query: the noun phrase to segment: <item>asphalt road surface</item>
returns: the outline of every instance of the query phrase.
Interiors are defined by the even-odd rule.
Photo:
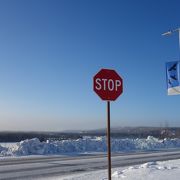
[[[12,180],[19,179],[17,180],[26,179],[34,179],[50,177],[54,176],[58,176],[69,175],[69,174],[85,172],[98,170],[107,168],[107,159],[106,155],[102,154],[98,154],[94,155],[90,154],[89,155],[69,156],[32,156],[28,157],[10,158],[0,158],[0,180],[9,180],[14,179]],[[154,152],[124,153],[112,154],[112,167],[119,167],[132,165],[139,164],[151,161],[155,161],[175,159],[180,159],[180,150],[173,150],[169,151],[158,151]]]

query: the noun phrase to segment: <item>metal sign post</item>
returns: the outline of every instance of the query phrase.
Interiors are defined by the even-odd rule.
[[[108,164],[108,179],[111,180],[111,141],[110,136],[111,138],[110,129],[110,101],[114,101],[122,94],[123,90],[123,81],[121,77],[119,76],[115,70],[107,69],[101,69],[93,78],[93,88],[94,90],[101,99],[107,101],[107,146]]]
[[[110,125],[110,101],[107,101],[107,141],[108,149],[107,147],[108,151],[108,179],[111,180],[111,141],[110,136],[111,138]]]

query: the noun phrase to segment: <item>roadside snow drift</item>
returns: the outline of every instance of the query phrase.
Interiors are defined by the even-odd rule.
[[[93,138],[87,137],[82,138],[84,139],[70,140],[66,140],[49,142],[49,141],[45,142],[41,142],[36,138],[28,140],[25,140],[15,144],[15,145],[10,147],[6,147],[0,146],[0,155],[3,156],[10,156],[37,155],[46,155],[55,154],[74,153],[95,152],[105,152],[107,148],[106,145],[106,138],[104,137],[97,137]],[[137,151],[141,150],[146,151],[156,150],[166,148],[180,148],[180,139],[170,139],[158,140],[158,139],[151,136],[150,136],[146,139],[128,139],[130,138],[122,139],[111,139],[111,147],[113,152],[120,152]]]
[[[152,176],[152,174],[159,174],[168,173],[172,170],[177,169],[179,170],[179,167],[177,166],[172,165],[168,162],[172,162],[170,161],[165,161],[163,162],[148,162],[141,165],[133,166],[131,166],[123,170],[117,171],[115,171],[112,175],[113,178],[122,179],[124,178],[131,179],[135,180],[136,179],[138,180],[142,178],[139,178],[142,177],[144,180],[144,176],[148,176],[149,178],[149,175]],[[134,174],[137,174],[136,178],[134,176]],[[142,175],[140,176],[139,175],[140,173]],[[142,176],[143,173],[143,178]],[[158,179],[160,179],[159,177]]]
[[[180,175],[180,160],[171,160],[169,161],[161,161],[149,162],[144,164],[126,167],[113,168],[112,171],[112,180],[178,180]],[[58,179],[65,180],[106,180],[108,179],[107,170],[100,170],[98,171],[88,172],[75,175],[71,175],[65,176],[61,178],[55,177],[47,179],[48,180],[52,179],[55,180],[60,180]]]

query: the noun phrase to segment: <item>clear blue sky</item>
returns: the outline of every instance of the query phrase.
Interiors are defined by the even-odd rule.
[[[93,91],[92,86],[92,77],[102,68],[109,68],[114,69],[124,78],[124,94],[116,101],[111,103],[111,124],[113,127],[126,126],[164,126],[165,124],[171,126],[180,126],[180,113],[179,109],[180,101],[180,96],[167,96],[166,88],[165,61],[178,60],[178,39],[177,34],[167,37],[162,37],[161,33],[180,26],[180,2],[177,0],[151,0],[108,0],[48,0],[0,0],[0,130],[27,130],[53,131],[73,129],[93,129],[106,127],[106,103],[102,101]]]

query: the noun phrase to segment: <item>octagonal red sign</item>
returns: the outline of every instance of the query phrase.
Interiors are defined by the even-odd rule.
[[[94,90],[102,100],[113,101],[115,100],[122,94],[123,90],[123,81],[122,79],[115,70],[107,69],[101,69],[93,78],[93,88]]]

